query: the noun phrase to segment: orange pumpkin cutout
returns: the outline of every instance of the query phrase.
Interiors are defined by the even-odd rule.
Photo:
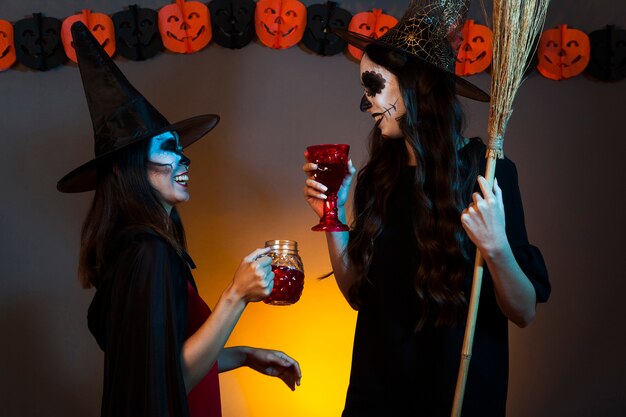
[[[187,54],[196,52],[202,49],[208,45],[212,38],[212,29],[209,8],[203,3],[196,1],[192,1],[176,0],[176,3],[165,6],[160,9],[158,13],[158,23],[164,47],[173,52]]]
[[[275,49],[285,49],[293,46],[299,43],[302,39],[305,31],[307,11],[305,6],[300,1],[294,0],[261,0],[256,4],[255,17],[255,27],[257,36],[263,45]]]
[[[88,28],[109,56],[113,56],[115,52],[115,36],[114,25],[111,18],[108,15],[100,13],[92,13],[88,10],[82,10],[81,14],[76,14],[68,17],[63,21],[61,29],[61,37],[65,52],[69,59],[77,63],[76,53],[73,45],[73,41],[71,31],[71,27],[75,22],[80,21]]]
[[[0,20],[0,71],[4,71],[10,68],[16,61],[16,53],[14,45],[14,33],[12,24],[9,22],[4,20]]]
[[[540,39],[538,50],[538,62],[537,69],[540,74],[547,78],[554,80],[560,80],[570,78],[580,74],[587,67],[590,57],[590,41],[588,35],[579,30],[568,28],[567,25],[561,25],[556,28],[544,31]]]
[[[464,76],[476,74],[484,71],[488,68],[492,61],[493,47],[492,43],[493,39],[492,31],[487,26],[476,24],[470,19],[465,22],[463,27],[455,65],[455,73],[460,76]]]
[[[399,22],[395,17],[383,13],[381,9],[374,9],[370,12],[362,12],[354,15],[349,24],[349,30],[374,39],[378,39]],[[348,49],[351,56],[360,61],[363,55],[363,51],[356,47],[349,44]]]

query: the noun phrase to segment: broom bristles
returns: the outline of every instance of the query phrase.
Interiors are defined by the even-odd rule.
[[[497,158],[503,158],[502,149],[505,129],[512,112],[512,105],[516,94],[528,65],[528,59],[535,45],[535,39],[542,30],[545,20],[549,0],[493,0],[493,53],[491,83],[491,97],[488,127],[488,157]]]

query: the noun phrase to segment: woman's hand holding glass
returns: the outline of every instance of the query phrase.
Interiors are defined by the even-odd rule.
[[[246,302],[255,302],[260,301],[269,296],[273,288],[274,282],[274,273],[271,266],[272,259],[267,254],[271,248],[258,248],[244,258],[236,271],[232,281],[232,287],[236,294]]]
[[[303,170],[308,177],[305,183],[304,192],[305,199],[316,214],[320,217],[322,217],[324,213],[324,202],[327,198],[326,192],[328,188],[323,184],[314,180],[315,171],[317,170],[317,164],[308,162],[303,165]],[[350,158],[348,162],[348,173],[345,177],[341,185],[337,194],[337,207],[341,210],[344,206],[347,200],[353,177],[356,171]]]

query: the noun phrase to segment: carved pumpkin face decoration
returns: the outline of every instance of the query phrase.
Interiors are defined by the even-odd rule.
[[[254,15],[256,4],[251,0],[213,0],[209,5],[213,27],[213,31],[214,41],[221,46],[232,49],[239,49],[249,44],[254,38],[255,33],[254,20]]]
[[[135,5],[131,5],[128,9],[114,14],[112,18],[115,28],[117,53],[126,58],[133,60],[144,60],[154,56],[163,49],[163,47],[158,28],[158,14],[155,10],[144,8],[139,8]]]
[[[352,19],[349,26],[349,30],[372,38],[377,39],[383,35],[390,29],[398,23],[398,21],[395,17],[383,13],[381,9],[372,9],[372,12],[362,12],[355,15]],[[348,49],[351,56],[360,61],[363,55],[363,51],[349,44]]]
[[[285,49],[293,46],[300,42],[304,34],[306,23],[306,7],[300,2],[296,0],[260,0],[257,4],[255,15],[255,20],[256,34],[263,45],[276,49]]]
[[[590,46],[589,37],[583,32],[579,30],[569,28],[565,25],[561,25],[555,29],[551,29],[544,31],[540,39],[538,50],[538,64],[537,69],[544,77],[555,80],[560,80],[573,77],[581,73],[588,64],[590,55]]]
[[[492,32],[487,26],[476,24],[471,19],[465,21],[461,34],[460,44],[457,55],[455,67],[455,73],[460,76],[464,76],[476,74],[486,70],[492,62]]]
[[[43,71],[57,67],[64,63],[67,60],[61,39],[61,26],[62,22],[58,19],[50,17],[42,17],[42,13],[34,13],[32,18],[27,18],[17,21],[14,26],[16,54],[19,62],[30,68]]]
[[[346,47],[348,43],[332,32],[332,29],[337,28],[347,29],[352,18],[352,14],[343,8],[337,7],[337,2],[329,1],[325,4],[316,4],[308,6],[307,11],[307,23],[305,32],[302,41],[305,46],[312,51],[319,54],[328,56],[337,54],[343,51]]]
[[[0,20],[0,72],[8,69],[15,63],[16,59],[16,54],[14,44],[13,25],[9,22],[4,20]]]
[[[109,56],[113,56],[116,47],[115,42],[115,33],[113,23],[111,19],[108,15],[100,13],[92,13],[88,10],[83,10],[81,14],[72,15],[68,17],[63,21],[61,30],[62,40],[67,57],[74,62],[77,62],[76,52],[73,45],[73,41],[71,31],[71,26],[80,20],[91,32]]]
[[[586,69],[587,73],[600,80],[609,82],[616,81],[626,78],[626,31],[616,29],[614,25],[609,25],[604,29],[594,31],[589,34],[591,48],[590,61]]]
[[[176,0],[176,3],[165,6],[160,9],[158,13],[158,24],[162,39],[163,44],[168,50],[178,53],[193,53],[202,49],[208,45],[212,38],[212,33],[210,15],[208,7],[202,3],[197,1],[192,1]]]

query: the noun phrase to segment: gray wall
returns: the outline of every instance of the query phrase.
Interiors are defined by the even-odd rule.
[[[536,321],[528,329],[511,328],[510,416],[569,417],[622,416],[626,405],[626,361],[623,356],[626,279],[624,271],[625,164],[624,103],[626,81],[607,85],[584,76],[556,83],[533,73],[520,89],[506,136],[505,152],[518,166],[530,240],[542,249],[550,271],[554,291],[550,302],[539,307]],[[359,166],[366,158],[365,140],[372,121],[357,110],[361,93],[356,64],[346,56],[320,57],[297,46],[280,52],[254,43],[241,50],[228,50],[213,44],[195,55],[161,54],[146,62],[115,61],[131,81],[171,122],[202,113],[221,113],[223,122],[208,137],[191,147],[193,200],[181,208],[189,236],[191,254],[200,258],[201,286],[211,306],[233,271],[233,263],[259,243],[285,231],[311,251],[310,271],[322,273],[327,269],[323,236],[308,231],[315,219],[301,197],[304,176],[300,173],[303,147],[319,142],[345,142],[351,144],[354,163]],[[75,278],[80,225],[92,195],[63,195],[54,190],[57,179],[92,156],[92,129],[77,68],[68,64],[43,74],[18,65],[0,75],[0,362],[0,416],[96,416],[99,410],[102,356],[86,328],[85,314],[93,292],[82,290]],[[549,9],[546,28],[562,23],[589,32],[611,23],[626,27],[626,9],[621,0],[554,0]],[[112,14],[128,4],[127,0],[1,1],[0,18],[13,22],[36,11],[59,18],[78,12],[85,2],[92,10]],[[468,119],[467,135],[486,136],[487,106],[464,101]],[[339,1],[352,12],[381,7],[399,18],[407,1]],[[481,73],[470,80],[488,89],[489,76]],[[167,1],[143,0],[140,6],[158,9]],[[471,17],[481,20],[476,4]],[[316,352],[316,345],[296,348]],[[314,366],[323,370],[325,362],[320,359]],[[345,340],[351,340],[351,322]],[[225,277],[212,282],[211,275]],[[332,368],[324,371],[332,379]]]

